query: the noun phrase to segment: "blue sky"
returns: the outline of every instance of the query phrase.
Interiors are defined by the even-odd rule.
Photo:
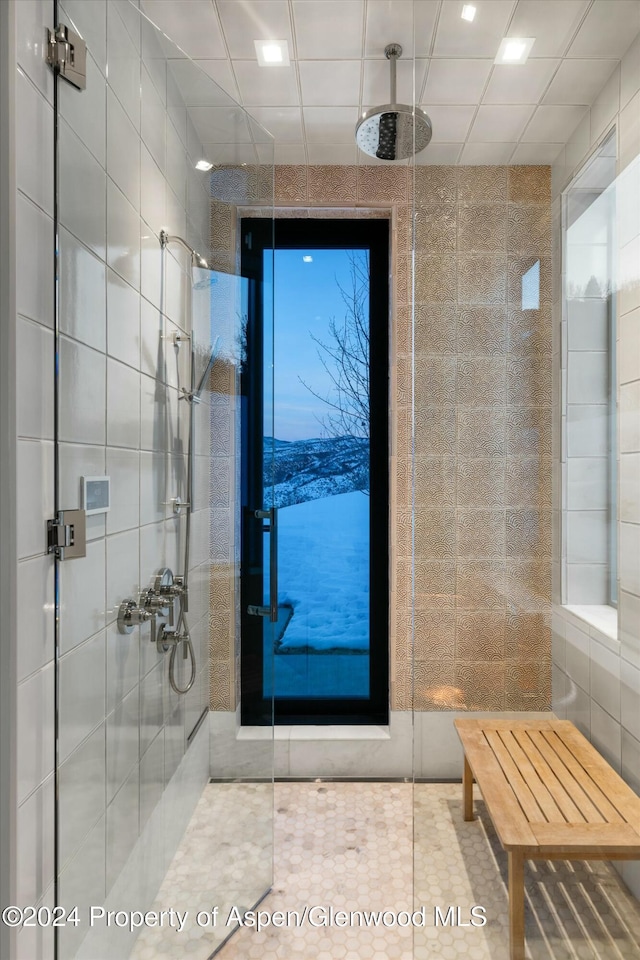
[[[319,419],[328,409],[306,389],[299,377],[323,397],[330,393],[331,383],[318,358],[318,347],[311,338],[311,333],[327,343],[329,322],[332,317],[342,321],[346,312],[337,284],[349,290],[351,286],[348,254],[346,250],[297,250],[278,249],[275,253],[275,286],[274,309],[276,321],[275,364],[275,437],[282,440],[294,440],[318,437],[323,433]],[[270,319],[265,308],[265,365],[270,366],[270,344],[268,338]],[[265,401],[265,434],[270,435],[270,412]],[[270,291],[265,290],[265,302],[269,301]],[[265,263],[265,278],[271,273]],[[311,262],[304,262],[305,255],[312,258]],[[270,376],[270,371],[265,371],[265,380]]]

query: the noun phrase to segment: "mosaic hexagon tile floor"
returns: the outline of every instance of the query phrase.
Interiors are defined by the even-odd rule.
[[[259,909],[301,914],[308,908],[305,922],[256,931],[255,926],[237,930],[223,946],[212,934],[180,935],[147,930],[134,949],[133,960],[206,960],[217,947],[219,960],[349,960],[508,960],[508,925],[506,883],[506,859],[481,800],[476,800],[476,821],[463,822],[460,784],[346,783],[276,783],[274,884]],[[529,862],[526,867],[526,950],[531,960],[640,960],[640,904],[629,893],[611,866],[605,863]],[[206,892],[227,884],[220,915],[236,903],[245,908],[251,905],[235,899],[235,891],[247,888],[247,872],[258,880],[259,871],[268,870],[269,850],[251,841],[257,819],[265,818],[259,836],[268,837],[268,793],[258,784],[209,784],[153,908],[194,909],[212,900]],[[350,925],[314,926],[332,909],[337,912],[389,911],[387,924],[404,911],[420,911],[414,919],[425,926],[377,926]],[[478,926],[484,915],[471,907],[483,906],[487,923]],[[227,864],[225,877],[220,871],[220,862]]]

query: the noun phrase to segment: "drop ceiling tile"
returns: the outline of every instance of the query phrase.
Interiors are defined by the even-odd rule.
[[[258,156],[256,148],[252,143],[222,143],[216,142],[203,144],[204,150],[204,154],[208,160],[216,165],[221,164],[254,164],[258,162]]]
[[[458,105],[450,105],[446,106],[439,106],[423,107],[428,114],[432,123],[433,132],[432,143],[459,143],[465,140],[476,109],[473,105],[468,106]]]
[[[365,57],[384,58],[384,47],[391,42],[401,43],[403,50],[403,56],[410,58],[414,56],[423,57],[429,55],[438,6],[437,0],[421,0],[416,5],[410,0],[369,0],[366,11],[365,44]],[[415,10],[415,54],[414,51],[414,6]]]
[[[265,126],[251,115],[247,113],[247,119],[252,139],[255,144],[264,144],[273,145],[275,139],[271,132],[267,130]],[[252,108],[252,111],[256,109],[261,109],[259,108]]]
[[[243,104],[247,106],[264,106],[296,105],[300,102],[294,66],[284,67],[260,67],[257,62],[237,60],[233,62],[233,67]]]
[[[574,58],[595,57],[620,59],[626,51],[640,29],[640,3],[636,0],[595,0],[568,52],[569,57]]]
[[[504,36],[515,3],[510,0],[483,0],[476,4],[477,10],[474,21],[470,23],[460,17],[462,3],[448,1],[443,4],[437,28],[433,56],[442,57],[495,57],[501,40]]]
[[[456,164],[463,145],[462,143],[430,143],[427,148],[415,156],[416,165],[443,165]]]
[[[384,47],[391,42],[396,42],[401,44],[403,48],[403,55],[407,57],[413,56],[413,0],[368,0],[366,12],[364,57],[384,57]]]
[[[495,65],[486,91],[483,98],[483,103],[493,104],[538,103],[544,91],[560,61],[553,59],[541,59],[537,60],[530,59],[523,65]]]
[[[303,102],[305,106],[319,105],[324,106],[353,104],[359,102],[362,65],[362,60],[325,61],[317,60],[313,61],[300,61],[298,65]]]
[[[495,142],[493,143],[466,143],[463,148],[459,162],[464,165],[499,165],[508,164],[516,143],[508,142]]]
[[[538,142],[545,143],[566,142],[586,112],[588,108],[583,106],[573,106],[565,105],[551,106],[547,105],[538,107],[522,137],[523,142]]]
[[[536,37],[535,43],[531,55],[536,58],[561,56],[564,52],[589,4],[589,0],[519,0],[515,13],[506,35],[513,37]]]
[[[542,101],[543,104],[559,104],[570,105],[591,104],[604,85],[618,63],[614,60],[584,59],[566,59],[561,63],[557,73],[554,78]]]
[[[431,56],[434,39],[434,32],[437,13],[439,8],[439,4],[430,0],[420,0],[420,2],[414,4],[415,8],[414,18],[415,30],[415,49],[413,55],[417,58]]]
[[[620,65],[614,70],[609,79],[597,96],[591,106],[590,113],[590,142],[595,143],[613,121],[620,108]]]
[[[364,109],[374,105],[388,103],[390,95],[390,77],[389,62],[385,60],[365,60],[364,66],[362,104]],[[414,103],[413,94],[414,87],[413,66],[415,61],[415,84],[416,98],[420,97],[427,66],[427,60],[407,61],[401,60],[397,66],[397,98],[398,102],[410,104]]]
[[[219,142],[228,144],[234,142],[245,143],[251,141],[250,129],[244,111],[240,108],[195,106],[188,111],[198,136],[203,144]]]
[[[511,158],[511,163],[516,164],[525,164],[542,165],[553,164],[564,146],[562,142],[556,143],[522,143],[518,144]]]
[[[230,60],[197,60],[197,65],[205,73],[227,94],[237,102],[241,99],[231,66]],[[185,98],[188,105],[192,103],[198,102],[197,98],[211,98],[211,84],[205,82],[206,78],[202,78],[202,82],[197,84],[193,82]],[[175,67],[184,66],[184,61],[175,61]],[[184,90],[180,82],[179,82],[180,89]]]
[[[430,62],[423,99],[428,104],[443,104],[450,103],[471,104],[479,102],[494,61],[478,59],[460,60],[443,59]]]
[[[520,137],[535,108],[531,105],[481,105],[479,109],[468,139],[472,142],[488,144],[498,142],[516,142]]]
[[[261,144],[256,145],[259,162],[263,164],[284,164],[289,165],[306,164],[306,153],[304,144],[279,144],[277,143],[272,146]]]
[[[217,16],[213,4],[208,0],[181,0],[180,4],[172,0],[144,0],[142,8],[152,21],[193,59],[214,59],[225,58],[227,54]]]
[[[260,124],[279,142],[303,143],[303,139],[300,107],[253,107],[250,111],[252,117]]]
[[[275,164],[306,164],[306,153],[304,144],[283,144],[275,143]],[[258,147],[259,156],[262,150],[264,156],[264,148],[260,144]],[[271,162],[270,153],[267,158],[267,162]]]
[[[640,74],[640,33],[623,59],[621,66],[620,99],[620,104],[622,108],[628,103],[637,90],[637,78]]]
[[[288,3],[284,0],[245,0],[241,3],[236,0],[218,0],[217,6],[231,59],[256,59],[254,39],[272,39],[277,40],[286,39],[289,43],[290,54],[293,54],[291,29]]]
[[[358,149],[354,141],[353,145],[342,143],[330,144],[332,143],[309,143],[307,149],[309,164],[333,165],[340,164],[355,165],[358,161]]]
[[[293,7],[297,55],[301,59],[350,59],[362,57],[363,49],[364,15],[364,0],[304,0],[293,0]]]
[[[337,143],[348,143],[355,142],[355,129],[359,114],[357,106],[342,107],[305,107],[303,112],[307,144],[320,142]]]

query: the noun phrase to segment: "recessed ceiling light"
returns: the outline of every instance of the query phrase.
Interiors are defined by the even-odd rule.
[[[302,259],[304,263],[309,263],[313,262],[313,257],[310,255],[303,255]]]
[[[287,40],[254,40],[258,62],[260,66],[289,66],[290,62]]]
[[[519,65],[525,63],[535,42],[535,38],[525,38],[507,37],[502,40],[496,57],[494,62],[497,64],[515,64]]]
[[[464,4],[462,8],[461,18],[471,23],[474,19],[476,14],[476,7],[470,4]]]
[[[203,171],[207,172],[211,170],[214,165],[205,159],[201,159],[197,161],[195,166],[197,170]]]

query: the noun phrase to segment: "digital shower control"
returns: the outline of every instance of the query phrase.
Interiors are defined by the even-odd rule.
[[[110,476],[81,477],[82,489],[82,501],[83,507],[87,515],[109,512],[110,506]]]

